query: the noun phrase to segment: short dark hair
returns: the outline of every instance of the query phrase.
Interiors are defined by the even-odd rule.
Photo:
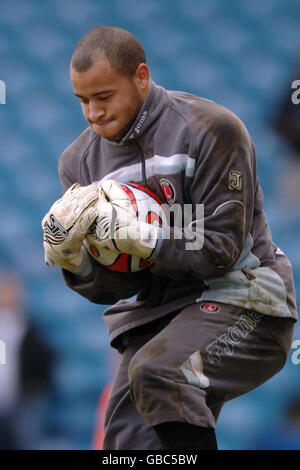
[[[139,64],[146,63],[146,57],[145,52],[139,40],[131,33],[124,29],[112,26],[100,26],[91,30],[81,38],[74,50],[71,61],[71,66],[78,72],[82,72],[86,71],[93,66],[95,57],[104,53],[110,64],[114,68],[122,75],[133,76]]]

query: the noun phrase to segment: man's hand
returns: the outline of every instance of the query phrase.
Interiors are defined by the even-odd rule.
[[[78,268],[83,260],[82,243],[90,227],[96,218],[98,213],[96,209],[91,205],[98,199],[99,189],[96,185],[91,185],[83,187],[77,183],[70,187],[63,197],[54,203],[42,221],[42,227],[44,231],[43,241],[45,253],[45,262],[52,268],[54,263],[64,269],[72,271]]]
[[[96,220],[96,236],[103,247],[119,252],[138,256],[145,259],[152,258],[159,238],[159,228],[147,223],[139,221],[132,206],[129,198],[118,183],[113,180],[107,180],[103,182],[101,189],[101,203],[98,209],[98,216]]]

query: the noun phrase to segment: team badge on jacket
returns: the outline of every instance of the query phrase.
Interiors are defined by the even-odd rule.
[[[231,170],[229,174],[229,189],[233,191],[241,191],[242,189],[242,181],[243,177],[242,172],[238,171]]]
[[[168,204],[172,204],[174,202],[175,198],[175,189],[172,183],[171,183],[166,179],[160,179],[160,184],[165,198],[168,203]]]

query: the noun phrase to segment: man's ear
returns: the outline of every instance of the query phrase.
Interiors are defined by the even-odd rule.
[[[143,92],[147,91],[149,86],[150,76],[149,68],[148,67],[145,63],[141,63],[137,68],[134,78],[137,85],[139,89]]]

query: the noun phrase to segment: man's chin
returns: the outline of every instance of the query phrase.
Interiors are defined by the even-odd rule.
[[[115,143],[119,143],[122,139],[125,134],[113,134],[115,135],[109,134],[111,135],[106,134],[102,134],[102,137],[111,142]]]
[[[124,130],[121,132],[115,133],[106,131],[105,129],[101,130],[97,130],[93,128],[94,132],[98,135],[102,137],[111,142],[117,143],[121,141],[125,136],[128,132],[128,129]]]
[[[113,129],[109,129],[112,127],[112,122],[110,122],[106,125],[102,126],[100,126],[93,124],[91,126],[95,133],[109,141],[116,142],[121,141],[122,137],[127,133],[123,131],[121,132],[113,132]]]

